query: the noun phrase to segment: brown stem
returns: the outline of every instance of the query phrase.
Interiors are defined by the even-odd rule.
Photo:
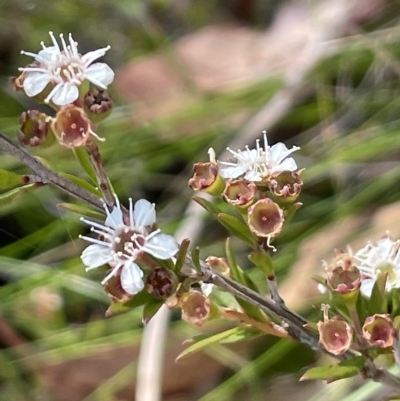
[[[400,392],[400,378],[394,375],[386,370],[378,368],[372,361],[366,360],[365,364],[363,368],[362,372],[365,378],[371,379],[376,382],[384,384]]]
[[[103,194],[107,207],[111,210],[115,207],[116,203],[114,194],[107,174],[104,167],[99,149],[97,145],[94,140],[91,138],[87,141],[85,146],[96,175],[98,182],[99,188]]]
[[[36,158],[29,153],[20,145],[12,141],[4,135],[0,133],[0,150],[10,154],[20,160],[25,165],[30,168],[43,183],[52,183],[67,193],[79,199],[80,199],[97,208],[103,210],[103,205],[100,198],[91,193],[85,189],[80,187],[62,176],[43,164]]]
[[[254,319],[249,316],[245,313],[231,309],[225,308],[220,308],[219,311],[221,316],[228,319],[234,320],[238,320],[254,327],[266,334],[270,334],[278,337],[285,338],[291,338],[286,331],[280,326],[274,323],[269,321],[265,322],[261,322]]]

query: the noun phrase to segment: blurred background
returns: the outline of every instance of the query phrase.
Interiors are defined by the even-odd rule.
[[[116,72],[115,82],[110,89],[115,101],[114,113],[99,126],[98,134],[108,140],[100,145],[108,172],[120,200],[145,198],[157,204],[158,221],[169,234],[181,229],[201,248],[201,256],[222,256],[226,231],[210,218],[187,219],[192,194],[187,185],[193,163],[208,160],[207,150],[211,145],[220,155],[228,145],[234,149],[252,146],[266,128],[270,144],[281,142],[302,147],[295,155],[299,168],[305,168],[303,192],[299,200],[304,204],[276,242],[278,251],[274,257],[282,295],[290,307],[316,321],[320,315],[317,306],[321,300],[312,277],[322,273],[321,260],[329,260],[335,248],[362,247],[367,239],[377,240],[389,229],[394,239],[400,236],[400,97],[400,1],[391,0],[146,0],[58,0],[0,0],[0,131],[15,140],[19,115],[26,109],[39,107],[30,99],[12,90],[8,77],[18,75],[18,68],[32,62],[19,51],[39,52],[41,40],[50,45],[49,31],[73,35],[81,53],[111,45],[104,59]],[[45,187],[21,194],[10,202],[0,202],[0,401],[133,401],[139,348],[143,331],[140,309],[107,318],[103,317],[110,303],[99,284],[102,273],[85,273],[79,254],[86,245],[77,236],[86,232],[77,215],[58,208],[56,204],[73,201],[55,188]],[[373,400],[386,394],[379,386],[353,378],[329,385],[297,382],[306,369],[324,357],[292,341],[263,337],[230,345],[216,345],[176,363],[175,358],[185,347],[182,342],[200,332],[218,332],[227,325],[213,321],[198,329],[179,321],[179,314],[172,313],[167,335],[159,339],[166,353],[163,365],[163,401],[258,400]],[[87,178],[68,150],[55,145],[44,149],[32,149],[32,153],[46,159],[55,169]],[[30,171],[9,155],[0,154],[0,168],[26,175]],[[257,282],[264,280],[258,272],[251,270],[244,245],[233,242],[241,264]],[[1,195],[13,188],[0,188]]]

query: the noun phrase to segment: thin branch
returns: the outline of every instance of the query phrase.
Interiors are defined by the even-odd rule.
[[[99,188],[103,194],[107,206],[111,211],[115,206],[115,197],[107,174],[105,170],[104,166],[98,146],[92,138],[87,141],[85,146],[89,157],[95,172],[98,182]]]
[[[400,391],[400,378],[394,375],[387,370],[378,368],[371,360],[367,360],[363,368],[362,372],[365,378],[367,378],[379,383],[384,384],[394,389],[399,393]]]
[[[91,193],[85,189],[80,187],[46,166],[36,158],[30,154],[20,145],[12,141],[0,132],[0,150],[12,155],[21,161],[25,165],[31,169],[37,177],[34,179],[40,179],[43,184],[50,183],[57,186],[65,192],[99,209],[104,210],[103,205],[100,198]]]

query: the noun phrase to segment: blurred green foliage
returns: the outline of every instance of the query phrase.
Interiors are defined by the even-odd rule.
[[[335,54],[319,63],[304,80],[305,91],[274,127],[268,128],[270,142],[286,140],[302,147],[300,167],[308,167],[302,176],[305,184],[301,199],[304,204],[277,242],[279,251],[273,258],[281,280],[291,274],[290,267],[297,259],[299,246],[311,236],[346,217],[357,216],[364,218],[364,228],[369,228],[369,217],[378,208],[399,201],[400,190],[399,48],[396,41],[377,36],[382,29],[398,29],[398,2],[388,1],[386,7],[365,25],[366,34],[342,42]],[[140,310],[106,319],[102,317],[109,303],[98,282],[101,273],[86,274],[79,257],[84,245],[77,237],[85,230],[78,217],[57,207],[58,203],[71,200],[55,188],[43,187],[22,195],[0,209],[0,401],[19,400],[62,400],[48,391],[40,366],[60,364],[128,346],[139,346],[141,333]],[[48,31],[73,33],[82,53],[111,43],[112,48],[104,59],[115,69],[135,57],[170,48],[175,39],[206,25],[240,21],[259,29],[267,29],[277,3],[254,1],[252,15],[234,8],[229,1],[118,0],[70,0],[50,1],[0,0],[0,131],[15,139],[19,113],[33,105],[32,101],[9,89],[8,76],[17,74],[17,68],[28,63],[19,50],[37,51],[40,41],[48,41]],[[113,185],[121,199],[143,197],[156,202],[159,219],[167,232],[172,233],[179,223],[192,194],[187,188],[192,163],[207,158],[207,150],[211,145],[221,152],[242,126],[226,125],[226,119],[244,111],[252,116],[283,88],[280,77],[272,77],[233,91],[201,93],[177,112],[135,126],[131,119],[132,109],[120,104],[109,119],[100,126],[99,135],[107,138],[101,149]],[[264,399],[265,384],[276,372],[292,374],[312,361],[312,353],[293,342],[261,339],[254,348],[254,357],[244,360],[222,344],[212,356],[231,368],[221,382],[200,400],[232,400],[244,391],[248,400]],[[117,400],[116,392],[134,380],[135,362],[132,358],[132,363],[100,385],[86,400]],[[71,153],[54,145],[46,149],[34,149],[34,153],[50,161],[56,169],[88,178],[73,161]],[[223,253],[224,230],[208,218],[199,241],[203,255]],[[1,154],[1,168],[20,174],[29,172],[9,155]],[[195,330],[175,321],[170,331],[182,340],[192,335]],[[243,267],[249,266],[243,246],[235,242]],[[363,236],[361,231],[343,233],[343,247],[349,239]],[[367,387],[364,393],[350,399],[368,399],[377,388]],[[255,270],[248,273],[263,286],[261,272]],[[182,136],[185,124],[199,127]],[[314,396],[316,400],[327,396],[322,392]],[[295,365],[286,361],[297,359]],[[314,313],[306,307],[304,313]],[[343,384],[343,394],[349,389]]]

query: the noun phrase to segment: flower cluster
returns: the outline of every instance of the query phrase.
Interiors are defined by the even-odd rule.
[[[220,174],[223,179],[235,179],[242,176],[246,180],[252,182],[261,182],[276,173],[287,171],[293,171],[297,170],[297,165],[294,159],[288,156],[301,148],[294,146],[289,150],[283,143],[278,143],[270,147],[268,144],[266,131],[263,131],[264,141],[264,149],[260,145],[260,140],[256,140],[256,149],[250,149],[247,145],[244,151],[239,150],[236,152],[227,147],[227,149],[236,160],[232,162],[219,161],[220,169]]]
[[[294,146],[289,150],[283,143],[278,143],[272,146],[268,146],[267,135],[263,131],[264,147],[260,147],[260,140],[256,140],[256,149],[250,149],[247,145],[244,151],[234,151],[228,148],[233,157],[234,161],[217,161],[214,150],[210,147],[209,152],[210,161],[205,163],[195,163],[194,168],[194,176],[188,181],[191,188],[196,191],[204,191],[221,198],[227,203],[240,211],[242,215],[248,216],[245,222],[257,242],[261,245],[276,250],[271,244],[271,240],[280,234],[285,218],[302,204],[295,202],[300,193],[303,184],[295,160],[288,156],[301,148]]]
[[[123,290],[129,294],[136,294],[144,288],[143,272],[137,263],[146,253],[160,260],[165,260],[173,257],[178,252],[178,246],[173,236],[162,233],[159,229],[152,231],[152,227],[156,223],[155,205],[143,199],[137,201],[133,207],[132,199],[129,199],[129,216],[125,217],[117,199],[117,205],[111,213],[105,206],[107,217],[103,225],[83,218],[81,220],[92,227],[91,230],[98,235],[98,239],[85,236],[80,237],[93,243],[85,249],[81,256],[83,263],[87,266],[86,271],[108,264],[112,269],[102,282],[103,285],[114,276],[118,276]]]
[[[70,104],[77,100],[79,96],[79,86],[86,80],[105,90],[114,78],[114,73],[110,67],[104,63],[92,63],[96,60],[104,55],[110,46],[90,52],[82,56],[78,51],[77,42],[74,41],[70,33],[68,46],[62,34],[60,36],[62,47],[59,46],[52,31],[50,35],[53,45],[48,47],[41,43],[42,49],[38,54],[34,53],[22,51],[21,53],[34,58],[34,63],[19,70],[23,73],[23,88],[28,97],[33,97],[42,93],[50,83],[52,85],[44,99],[46,103],[52,102],[56,105],[61,106]]]
[[[336,255],[330,263],[324,265],[327,274],[325,291],[327,289],[338,295],[347,307],[350,316],[343,315],[338,309],[338,314],[329,319],[327,315],[328,306],[324,305],[324,321],[318,324],[321,345],[334,355],[342,354],[352,347],[361,350],[371,347],[380,348],[391,348],[397,339],[397,330],[390,312],[397,314],[399,311],[387,306],[393,304],[392,298],[397,299],[399,294],[393,291],[400,288],[400,240],[393,241],[388,233],[376,243],[368,242],[366,246],[354,253],[349,248],[349,252],[336,251]],[[364,297],[365,303],[358,303],[360,293]],[[332,308],[336,305],[337,298],[332,297]],[[365,321],[361,327],[361,317]],[[399,304],[396,299],[394,305]]]
[[[325,269],[327,273],[327,285],[331,290],[341,293],[346,293],[360,290],[362,294],[368,297],[371,296],[373,287],[379,277],[385,275],[386,289],[388,291],[400,287],[400,240],[393,241],[388,234],[374,244],[370,241],[366,246],[354,253],[350,251],[346,253],[338,250],[336,256],[329,265],[325,263]]]
[[[107,64],[94,61],[103,56],[109,50],[109,46],[81,55],[78,51],[78,45],[70,34],[67,43],[62,34],[60,34],[61,47],[58,43],[53,33],[49,32],[53,46],[47,46],[42,42],[42,50],[36,53],[22,51],[21,53],[34,58],[33,63],[19,69],[22,74],[13,80],[15,89],[24,91],[27,96],[48,104],[55,109],[57,113],[55,117],[48,116],[35,110],[31,110],[21,116],[21,125],[19,137],[24,144],[31,146],[37,146],[45,142],[48,133],[54,134],[59,143],[64,147],[71,148],[82,146],[93,136],[100,139],[93,130],[95,123],[107,117],[112,107],[112,101],[107,91],[107,86],[114,80],[114,72]],[[95,86],[91,90],[90,83]]]

